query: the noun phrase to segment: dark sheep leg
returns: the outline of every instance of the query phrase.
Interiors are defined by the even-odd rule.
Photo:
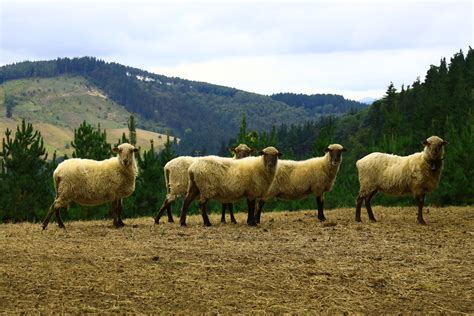
[[[231,222],[234,224],[238,223],[237,222],[234,216],[233,208],[233,204],[232,203],[228,203],[229,213],[231,218]]]
[[[195,185],[191,184],[190,185],[190,186],[183,203],[180,216],[180,220],[179,222],[181,226],[186,226],[186,217],[189,207],[189,206],[194,199],[199,195],[199,191],[197,187]]]
[[[159,224],[159,221],[163,214],[166,208],[167,210],[169,206],[170,208],[170,203],[166,197],[162,205],[159,210],[158,214],[154,218],[155,224]],[[170,216],[168,213],[168,217]]]
[[[255,214],[255,220],[257,224],[259,224],[261,219],[261,215],[265,201],[264,199],[260,199],[258,202],[257,208]]]
[[[356,200],[356,204],[355,219],[356,222],[361,222],[361,206],[364,200],[364,197],[359,194]]]
[[[55,214],[58,225],[61,228],[65,228],[65,226],[62,220],[60,212],[60,208],[58,207],[59,208],[55,208]]]
[[[207,200],[203,202],[200,202],[199,204],[199,208],[200,208],[203,220],[205,226],[210,227],[208,226],[212,226],[208,216],[207,211],[206,204],[207,206]]]
[[[318,210],[318,218],[321,222],[326,220],[323,209],[324,205],[324,201],[322,197],[323,196],[317,196],[316,198]]]
[[[247,223],[249,226],[257,226],[257,224],[255,218],[255,207],[256,201],[247,199],[248,210],[248,214]]]
[[[378,191],[374,191],[367,197],[366,197],[365,201],[365,205],[367,210],[368,216],[370,221],[375,222],[376,222],[376,220],[373,213],[371,206],[371,200],[377,192]]]
[[[44,220],[42,224],[42,227],[44,231],[47,227],[49,223],[51,217],[55,211],[55,202],[53,202],[53,203],[50,207],[45,219]]]
[[[228,204],[226,203],[222,203],[221,214],[221,223],[226,223],[225,214],[226,209]]]
[[[418,206],[418,214],[417,219],[418,223],[422,225],[426,225],[426,223],[423,218],[423,210],[425,195],[419,195],[421,196],[417,196],[416,198]]]

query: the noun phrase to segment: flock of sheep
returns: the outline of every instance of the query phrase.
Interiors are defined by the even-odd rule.
[[[243,143],[233,149],[234,158],[227,158],[215,156],[197,157],[178,157],[168,162],[164,167],[167,195],[155,219],[157,224],[166,209],[169,222],[173,222],[171,207],[172,202],[181,196],[185,196],[181,211],[180,222],[181,226],[186,226],[186,216],[190,203],[199,198],[199,205],[205,226],[210,226],[206,205],[208,200],[213,199],[222,203],[222,216],[221,221],[225,223],[225,210],[229,209],[232,222],[236,222],[231,203],[246,197],[248,208],[247,224],[253,226],[260,222],[261,212],[266,201],[273,198],[289,200],[301,199],[311,194],[315,195],[318,209],[318,219],[324,222],[324,193],[331,191],[342,160],[342,153],[347,150],[339,144],[328,145],[324,156],[298,161],[280,159],[283,154],[273,147],[268,147],[259,152],[259,156],[250,156],[255,151]],[[55,214],[59,227],[65,228],[60,213],[61,207],[68,207],[71,202],[76,202],[82,205],[95,205],[111,202],[114,227],[120,227],[124,225],[121,218],[122,208],[122,199],[134,193],[137,168],[134,154],[138,149],[129,144],[123,144],[113,149],[117,156],[103,161],[84,159],[69,159],[59,164],[53,174],[56,196],[42,225],[45,230],[52,215]],[[400,156],[382,153],[372,153],[357,161],[360,190],[356,202],[355,220],[361,222],[361,206],[364,201],[370,221],[375,221],[370,202],[378,191],[394,195],[413,195],[418,203],[418,223],[425,224],[422,213],[425,195],[436,189],[439,183],[444,157],[444,146],[448,143],[435,135],[423,141],[423,151],[407,156]]]

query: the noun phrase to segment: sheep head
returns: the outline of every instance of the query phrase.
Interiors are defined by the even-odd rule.
[[[327,154],[331,164],[334,166],[338,166],[341,163],[342,159],[342,153],[348,150],[341,145],[339,144],[331,144],[324,150]]]
[[[442,160],[444,159],[444,146],[448,144],[448,142],[444,140],[437,136],[432,136],[421,142],[424,146],[424,151],[426,159],[430,166],[430,171],[436,171],[441,168],[442,164]]]
[[[266,168],[275,168],[277,164],[278,158],[282,157],[282,153],[278,151],[275,147],[267,147],[259,152],[259,155],[263,156],[263,158],[264,164]]]
[[[138,152],[138,148],[137,148],[130,144],[126,143],[125,143],[113,148],[113,152],[118,154],[118,159],[122,166],[126,167],[133,163],[134,161],[134,152]]]
[[[254,151],[255,153],[255,149],[251,148],[245,144],[240,144],[236,147],[231,149],[231,151],[234,155],[234,158],[239,159],[244,158],[250,156]]]

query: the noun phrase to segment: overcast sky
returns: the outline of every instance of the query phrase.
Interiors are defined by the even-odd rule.
[[[224,85],[262,94],[281,92],[308,93],[337,93],[356,100],[366,97],[381,97],[391,81],[398,87],[410,84],[419,76],[422,81],[431,63],[437,65],[442,57],[449,58],[461,49],[465,52],[473,42],[473,1],[387,1],[178,1],[106,1],[54,1],[0,0],[1,45],[0,65],[26,60],[40,60],[68,57],[92,56],[161,74]]]

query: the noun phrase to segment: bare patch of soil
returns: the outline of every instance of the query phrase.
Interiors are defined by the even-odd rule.
[[[256,312],[285,313],[408,313],[474,313],[474,254],[474,207],[431,208],[425,216],[427,227],[416,224],[416,208],[388,208],[373,207],[377,222],[354,222],[354,209],[326,211],[327,222],[319,223],[314,210],[308,211],[263,214],[261,226],[255,228],[245,225],[246,214],[237,214],[238,224],[220,224],[218,215],[211,215],[212,228],[203,227],[201,216],[190,216],[186,229],[171,223],[155,225],[152,218],[127,219],[125,228],[114,229],[111,221],[66,222],[66,230],[59,229],[54,222],[43,232],[39,224],[0,224],[0,312],[10,313],[31,312],[52,313],[118,312],[175,313],[245,313]]]

